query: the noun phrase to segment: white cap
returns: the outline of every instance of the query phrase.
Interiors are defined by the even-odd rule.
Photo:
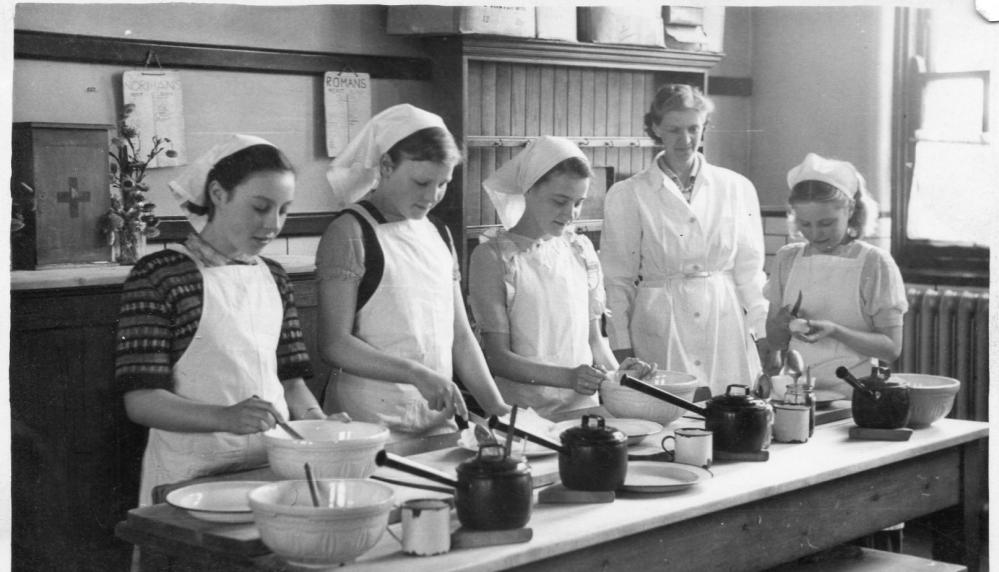
[[[178,201],[183,205],[188,202],[198,206],[205,207],[208,201],[206,187],[208,175],[219,161],[242,150],[255,145],[265,145],[276,148],[272,143],[259,137],[240,134],[233,134],[225,141],[214,146],[186,168],[179,178],[169,183],[169,187]],[[185,213],[195,230],[200,231],[207,222],[207,217],[193,213],[185,208]]]
[[[332,188],[335,199],[334,210],[340,210],[362,198],[377,185],[379,161],[382,155],[398,142],[417,131],[432,127],[437,127],[447,130],[442,117],[408,104],[400,104],[389,108],[372,117],[357,136],[351,140],[344,151],[332,161],[327,171],[327,179]]]
[[[848,162],[824,158],[814,153],[808,153],[803,162],[789,171],[786,179],[790,189],[800,182],[810,180],[815,180],[827,183],[843,191],[850,199],[854,199],[860,187],[860,178],[859,174],[852,164]]]
[[[508,229],[515,225],[523,215],[526,205],[524,194],[542,177],[558,164],[567,159],[576,157],[589,164],[585,155],[575,143],[563,138],[548,136],[543,136],[533,140],[516,156],[504,164],[485,180],[482,184],[495,208],[504,227]]]

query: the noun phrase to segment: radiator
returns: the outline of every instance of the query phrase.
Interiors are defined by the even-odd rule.
[[[929,287],[913,286],[907,289],[907,296],[910,307],[904,319],[902,354],[895,365],[895,371],[941,375],[961,380],[962,386],[950,416],[955,418],[988,421],[989,354],[988,293],[965,290],[937,290]]]

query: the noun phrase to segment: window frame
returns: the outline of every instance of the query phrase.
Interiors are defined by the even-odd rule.
[[[984,247],[949,245],[921,239],[912,239],[907,236],[907,222],[915,153],[916,132],[921,122],[921,92],[926,80],[941,77],[980,76],[983,72],[927,72],[923,59],[930,41],[927,23],[929,15],[927,11],[915,8],[897,8],[896,15],[894,67],[895,71],[892,130],[892,187],[896,190],[892,195],[892,254],[906,282],[960,286],[984,287],[989,285],[989,249]],[[988,91],[990,86],[986,80],[985,88],[986,104],[984,109],[983,130],[988,126]]]

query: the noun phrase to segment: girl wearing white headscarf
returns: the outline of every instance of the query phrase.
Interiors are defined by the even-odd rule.
[[[216,146],[188,168],[170,187],[183,203],[197,231],[183,245],[146,256],[135,265],[124,285],[119,319],[116,376],[129,418],[150,428],[142,466],[140,505],[151,504],[152,487],[207,475],[263,466],[267,459],[261,432],[274,426],[277,418],[326,418],[303,379],[312,375],[294,303],[291,283],[280,265],[257,255],[280,231],[295,192],[295,174],[289,161],[274,145],[257,137],[237,135]]]
[[[390,428],[392,439],[456,431],[455,414],[467,418],[466,403],[452,377],[453,373],[464,383],[487,415],[503,415],[509,411],[497,389],[469,324],[461,294],[459,268],[447,227],[427,217],[430,210],[441,201],[460,157],[456,144],[439,116],[406,104],[391,107],[372,118],[342,154],[333,161],[328,176],[337,204],[345,208],[323,234],[317,253],[320,318],[320,351],[323,359],[342,370],[334,373],[326,391],[326,407],[347,412],[354,419],[382,424]]]
[[[543,417],[556,418],[561,413],[599,405],[596,393],[607,372],[619,368],[599,325],[606,309],[600,264],[589,238],[574,231],[572,224],[578,217],[593,174],[587,159],[576,145],[565,139],[546,136],[531,141],[526,148],[482,183],[495,207],[505,229],[476,248],[471,257],[469,282],[471,306],[490,367],[506,402],[533,409]],[[639,365],[634,359],[625,366]]]
[[[790,220],[794,229],[805,241],[785,245],[776,254],[773,271],[763,292],[771,302],[767,325],[768,339],[774,348],[798,350],[809,367],[817,388],[837,391],[849,398],[853,389],[834,374],[836,367],[846,366],[857,376],[866,376],[878,360],[893,362],[901,351],[903,319],[908,305],[901,273],[889,253],[859,239],[877,218],[877,205],[869,198],[864,180],[852,164],[809,153],[802,163],[788,172]],[[802,302],[796,316],[791,313],[800,292]]]

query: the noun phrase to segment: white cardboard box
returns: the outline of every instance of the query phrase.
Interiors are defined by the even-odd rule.
[[[536,37],[542,39],[551,39],[577,42],[577,15],[575,6],[537,6],[536,11]]]
[[[659,5],[642,5],[633,7],[579,7],[578,15],[579,40],[586,42],[614,44],[647,45],[665,47],[664,28]]]
[[[536,17],[534,7],[524,6],[455,6],[400,5],[388,7],[387,33],[391,34],[443,35],[466,34],[486,34],[534,38],[536,33]]]

